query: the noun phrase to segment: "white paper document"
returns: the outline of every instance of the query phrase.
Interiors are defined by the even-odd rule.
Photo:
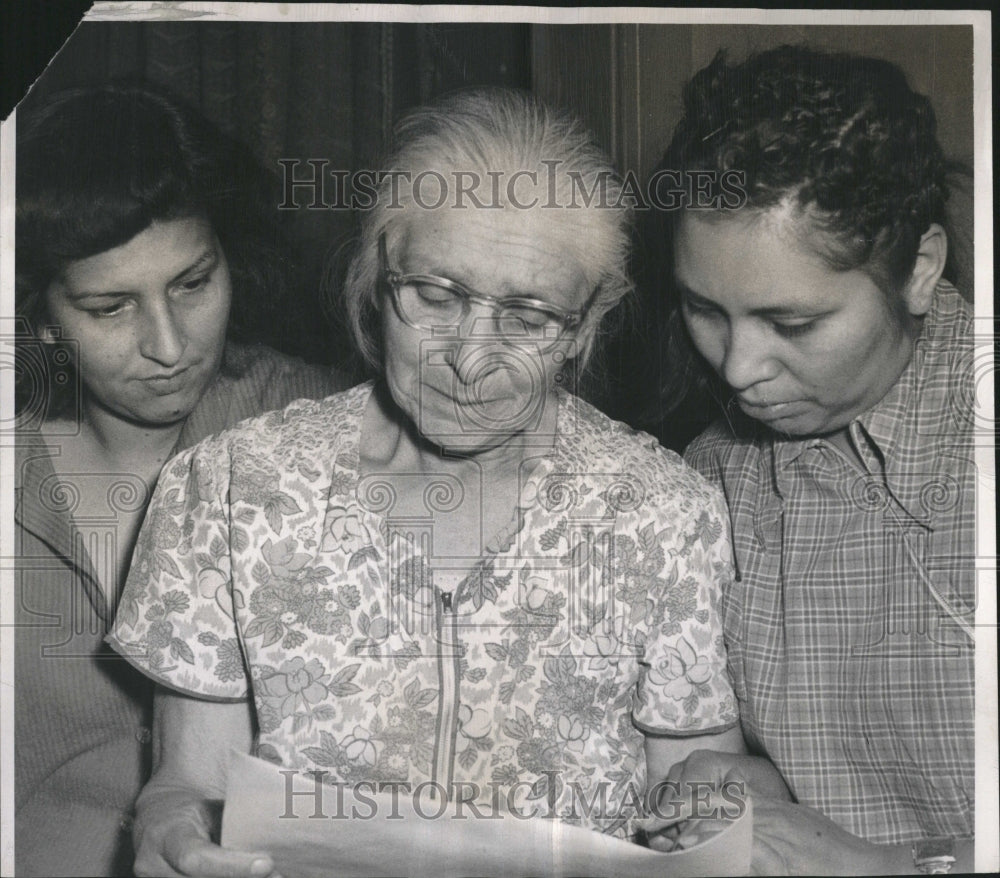
[[[352,876],[503,876],[509,878],[520,876],[620,876],[630,878],[747,874],[750,866],[752,818],[750,806],[721,832],[687,850],[663,854],[591,830],[540,817],[477,813],[471,805],[415,797],[410,794],[352,790],[314,783],[312,778],[246,755],[234,754],[230,769],[221,840],[226,847],[270,853],[284,878],[348,878]]]

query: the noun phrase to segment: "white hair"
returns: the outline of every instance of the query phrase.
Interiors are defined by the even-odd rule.
[[[363,215],[360,242],[340,293],[354,340],[368,366],[381,368],[381,333],[378,318],[380,286],[379,241],[384,234],[389,254],[403,237],[406,223],[416,222],[429,209],[454,209],[454,191],[436,207],[422,202],[412,183],[421,175],[451,183],[458,173],[475,175],[481,183],[475,190],[490,209],[522,210],[536,198],[535,210],[545,210],[545,228],[567,240],[567,250],[596,292],[579,334],[585,342],[576,360],[581,368],[589,358],[601,319],[633,288],[628,273],[628,209],[620,204],[621,183],[608,160],[579,121],[565,113],[551,109],[527,93],[504,89],[473,89],[456,93],[409,113],[394,129],[396,146],[385,166],[375,205]],[[512,200],[505,184],[494,186],[493,179],[508,181],[517,178]],[[479,209],[468,195],[463,201],[465,209]]]

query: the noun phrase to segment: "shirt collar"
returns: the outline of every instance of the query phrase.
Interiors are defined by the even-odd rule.
[[[818,437],[809,437],[801,439],[784,439],[772,433],[771,444],[775,472],[781,472],[792,464],[807,450],[821,444],[826,441]]]
[[[920,371],[918,350],[923,336],[923,330],[914,347],[910,360],[898,379],[880,401],[871,409],[857,417],[851,426],[852,439],[856,431],[854,424],[858,425],[886,462],[891,461],[905,431],[907,431],[917,404],[916,389]]]
[[[109,610],[95,570],[87,553],[76,550],[73,519],[65,500],[72,499],[72,493],[59,478],[54,468],[49,450],[39,437],[37,441],[18,441],[15,451],[16,471],[15,502],[15,521],[23,530],[32,534],[46,545],[65,563],[71,566],[81,578],[86,594],[101,617],[105,619],[109,618]]]
[[[919,436],[933,436],[948,432],[954,425],[946,415],[957,410],[949,401],[959,390],[954,384],[956,359],[960,360],[963,341],[961,322],[963,310],[959,293],[948,284],[941,284],[914,344],[911,359],[899,378],[878,404],[858,417],[855,422],[881,456],[890,473],[900,452],[913,448]],[[943,418],[942,423],[922,424],[920,419],[933,413]],[[932,380],[943,376],[950,380]]]
[[[71,555],[70,516],[53,501],[58,494],[58,488],[54,487],[56,474],[49,449],[39,438],[38,442],[18,442],[15,450],[16,472],[15,507],[15,519],[20,526],[44,541],[57,553],[66,556]]]
[[[901,498],[906,496],[905,486],[908,470],[899,465],[903,450],[912,447],[922,433],[919,422],[922,410],[930,406],[943,411],[948,407],[945,400],[927,400],[926,379],[931,372],[947,369],[948,364],[940,361],[940,356],[953,356],[956,330],[952,325],[958,318],[949,318],[948,309],[960,314],[961,309],[953,301],[960,296],[950,285],[942,284],[914,344],[913,355],[895,383],[877,404],[854,419],[849,426],[851,440],[860,447],[861,456],[868,462],[869,474],[884,478],[889,488],[909,513],[914,513]],[[806,450],[826,442],[823,438],[783,439],[771,433],[772,457],[775,473],[779,473],[798,459]],[[941,381],[940,393],[948,394],[955,392],[951,385]],[[872,452],[878,460],[877,471],[871,471]]]
[[[916,356],[912,356],[898,379],[875,406],[855,418],[848,426],[851,438],[856,444],[860,438],[867,439],[884,461],[891,460],[894,451],[907,427],[907,417],[915,403],[915,391],[919,370]],[[812,437],[784,439],[773,434],[771,438],[775,467],[779,471],[791,465],[807,450],[827,442],[821,437]],[[914,347],[915,353],[920,339]]]

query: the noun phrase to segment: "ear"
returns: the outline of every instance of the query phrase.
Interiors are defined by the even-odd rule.
[[[930,310],[936,286],[942,275],[947,257],[948,244],[946,232],[939,224],[932,224],[921,238],[913,270],[903,293],[903,297],[910,314],[915,317],[922,317]]]

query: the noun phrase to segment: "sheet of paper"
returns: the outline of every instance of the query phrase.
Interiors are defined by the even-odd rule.
[[[687,851],[660,853],[586,829],[539,817],[527,819],[509,814],[490,817],[487,809],[478,819],[468,805],[461,807],[397,791],[396,796],[359,787],[352,790],[314,784],[313,779],[244,754],[233,754],[223,819],[222,842],[223,846],[270,853],[284,878],[348,878],[352,876],[505,876],[600,876],[630,878],[747,874],[750,863],[752,816],[749,808],[720,833]]]

